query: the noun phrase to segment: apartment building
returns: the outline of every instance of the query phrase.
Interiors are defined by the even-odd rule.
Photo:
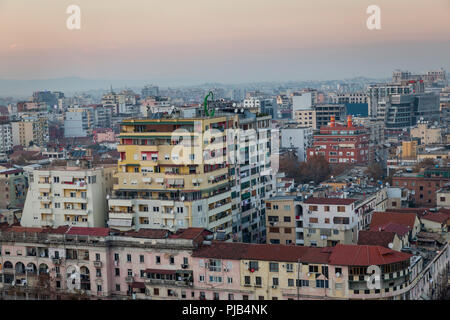
[[[298,123],[298,125],[305,127],[316,129],[317,127],[316,115],[316,111],[315,110],[311,108],[312,109],[303,109],[293,110],[293,117],[294,121]]]
[[[343,163],[360,164],[366,164],[369,160],[369,135],[365,127],[353,125],[351,116],[348,116],[347,121],[347,125],[336,124],[333,116],[331,119],[330,125],[328,126],[321,127],[320,132],[313,136],[313,147],[307,149],[307,155],[308,159],[315,155],[321,155],[325,157],[330,164],[339,164]]]
[[[329,96],[331,100],[332,103],[342,104],[340,103],[349,104],[360,104],[367,103],[368,101],[368,97],[367,93],[361,92],[352,92],[350,93],[331,93]]]
[[[312,197],[303,202],[299,215],[303,217],[304,245],[307,246],[327,247],[334,246],[338,244],[353,244],[357,243],[358,225],[359,220],[356,211],[356,199],[328,198],[316,198]]]
[[[230,238],[232,230],[232,205],[229,167],[225,159],[227,139],[225,129],[236,128],[237,124],[232,117],[222,117],[206,118],[182,118],[140,119],[123,120],[121,124],[120,142],[118,149],[121,158],[118,164],[117,182],[114,186],[114,193],[109,200],[109,215],[108,226],[124,230],[146,228],[166,228],[173,230],[189,227],[200,227],[223,232]]]
[[[34,145],[43,146],[49,141],[48,121],[47,117],[39,116],[37,117],[27,117],[27,119],[20,121],[15,121],[11,122],[11,127],[12,139],[13,145],[20,145],[24,147],[28,147],[31,141]]]
[[[35,170],[29,173],[29,188],[20,225],[27,227],[40,227],[47,226],[56,227],[66,225],[80,227],[105,227],[107,219],[107,195],[111,193],[113,184],[113,175],[116,170],[115,166],[106,166],[90,168],[83,164],[79,165],[75,163],[68,162],[66,166],[52,166]]]
[[[400,187],[408,189],[410,192],[410,201],[417,206],[424,207],[436,207],[436,192],[447,184],[450,180],[449,178],[439,177],[428,177],[414,173],[403,173],[401,174],[394,175],[393,180],[393,187]]]
[[[450,184],[446,184],[444,187],[436,191],[436,204],[438,208],[441,208],[450,209]]]
[[[294,149],[297,151],[297,157],[299,161],[306,161],[307,156],[307,149],[312,147],[313,135],[313,129],[310,127],[298,127],[290,125],[286,125],[280,129],[281,148],[285,148]]]
[[[272,141],[271,137],[270,116],[257,116],[249,112],[239,115],[238,124],[240,130],[237,139],[233,142],[229,139],[228,150],[237,150],[239,153],[236,163],[230,174],[235,180],[231,182],[233,219],[233,232],[237,241],[257,243],[265,243],[266,239],[266,235],[265,200],[269,198],[275,191],[275,180],[271,168]]]
[[[315,129],[319,130],[322,126],[327,126],[334,116],[335,121],[345,121],[346,109],[345,104],[316,104],[313,109],[315,110],[316,125]]]
[[[64,127],[64,136],[68,138],[77,137],[86,137],[92,135],[92,131],[94,123],[94,109],[90,107],[72,107],[67,110],[65,114]]]
[[[419,121],[416,127],[411,128],[410,133],[412,138],[416,138],[420,139],[420,143],[425,145],[434,144],[438,144],[442,143],[442,135],[443,131],[442,128],[431,125],[428,121]]]
[[[304,244],[296,242],[296,233],[302,233],[302,221],[297,221],[296,216],[298,216],[298,220],[300,220],[299,214],[301,205],[298,198],[294,196],[274,196],[266,201],[266,242],[269,244]]]
[[[0,153],[8,153],[12,151],[13,144],[12,135],[12,130],[11,123],[7,122],[0,122]]]
[[[449,249],[448,244],[430,253],[425,261],[419,253],[411,254],[396,251],[380,246],[358,245],[338,245],[332,248],[321,248],[278,245],[252,244],[211,241],[213,234],[200,228],[181,229],[175,233],[164,230],[151,229],[127,232],[119,232],[104,228],[84,228],[64,226],[53,229],[16,227],[0,229],[1,271],[0,293],[3,299],[141,299],[164,300],[247,300],[366,299],[420,299],[439,298],[445,288]],[[380,269],[380,282],[373,287],[369,287],[370,265]],[[433,284],[426,283],[430,276],[435,280]]]
[[[5,168],[0,170],[0,209],[23,208],[27,194],[28,184],[27,180],[22,169],[12,168]]]

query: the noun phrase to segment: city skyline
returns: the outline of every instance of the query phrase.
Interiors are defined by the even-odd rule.
[[[369,30],[366,26],[368,1],[340,1],[339,4],[326,0],[306,3],[287,1],[231,1],[210,3],[206,1],[167,3],[156,1],[143,3],[135,1],[97,2],[80,1],[76,3],[81,9],[81,30],[66,29],[67,8],[73,1],[43,1],[39,4],[5,0],[0,2],[0,29],[7,31],[0,41],[0,58],[1,78],[22,80],[79,77],[89,79],[128,79],[186,85],[208,82],[238,83],[260,81],[339,79],[357,77],[363,75],[376,78],[389,76],[392,70],[397,68],[421,71],[440,68],[449,69],[450,38],[447,21],[450,17],[450,1],[436,0],[427,3],[416,1],[377,1],[381,11],[381,30]]]

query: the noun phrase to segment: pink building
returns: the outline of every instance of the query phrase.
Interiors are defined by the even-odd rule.
[[[116,135],[112,129],[95,129],[93,133],[93,139],[95,143],[111,142],[115,142],[116,140]]]

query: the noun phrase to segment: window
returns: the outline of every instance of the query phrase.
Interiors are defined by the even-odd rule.
[[[97,291],[100,292],[102,291],[102,286],[101,285],[97,285]]]
[[[133,276],[133,274],[132,269],[127,269],[127,273],[129,277]]]
[[[96,261],[100,261],[100,254],[98,253],[96,253],[95,257],[96,255]]]
[[[170,256],[169,258],[170,264],[174,264],[175,262],[174,256]]]
[[[345,212],[345,206],[338,206],[337,209],[338,212]]]
[[[285,233],[291,233],[292,231],[292,229],[290,228],[284,228]]]
[[[230,277],[227,278],[227,283],[230,284],[234,283],[233,282],[233,279]]]
[[[102,273],[101,275],[101,269],[96,269],[96,275],[97,277],[101,277]]]
[[[272,281],[272,285],[274,286],[278,286],[279,284],[279,279],[277,278],[273,278]]]
[[[183,257],[183,263],[184,265],[188,265],[189,263],[187,262],[189,262],[187,257]]]
[[[205,276],[201,275],[199,277],[199,282],[204,282],[205,280]]]
[[[262,281],[261,277],[257,276],[255,279],[255,285],[260,286],[262,285]]]
[[[291,263],[287,264],[286,265],[286,271],[289,272],[293,272],[293,264]]]
[[[318,223],[318,218],[309,218],[309,222],[312,223]]]
[[[59,177],[53,177],[53,182],[55,183],[59,183]]]
[[[245,285],[250,285],[250,276],[246,276],[245,275],[244,280]]]
[[[269,265],[270,272],[279,272],[279,264],[277,263],[272,263],[272,261]]]
[[[284,216],[284,222],[291,222],[291,217],[287,216]]]
[[[114,259],[115,261],[119,261],[119,254],[117,253],[114,254]]]
[[[131,259],[131,254],[127,254],[127,262],[131,262],[132,258]]]
[[[316,287],[319,288],[328,288],[328,280],[316,280]]]
[[[115,268],[115,276],[120,276],[120,269],[119,268]]]
[[[159,288],[154,288],[154,295],[158,296],[159,294]]]
[[[330,211],[330,207],[328,206],[324,206],[324,210],[325,212],[329,212]]]
[[[115,287],[115,291],[119,291],[120,293],[120,284],[116,284]]]
[[[294,285],[294,279],[288,279],[288,285],[289,287],[293,287]]]
[[[161,259],[160,256],[156,256],[156,264],[160,264],[161,263]]]
[[[339,274],[338,273],[342,275],[342,268],[337,268],[336,266],[335,270],[335,274]]]
[[[140,263],[144,263],[144,255],[140,255]]]
[[[254,270],[257,271],[258,269],[258,261],[250,261],[249,264],[249,268],[250,270]]]
[[[234,300],[234,295],[230,293],[229,295],[228,293],[228,300]]]
[[[320,272],[318,270],[318,266],[316,266],[310,265],[309,268],[309,272],[312,273],[316,273]]]

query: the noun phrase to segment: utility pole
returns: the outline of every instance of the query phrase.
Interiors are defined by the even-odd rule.
[[[299,300],[300,294],[300,277],[301,271],[300,273],[301,267],[301,263],[299,258],[298,261],[298,266],[297,270],[298,268],[297,277],[297,281],[296,286],[297,284],[297,300]]]

